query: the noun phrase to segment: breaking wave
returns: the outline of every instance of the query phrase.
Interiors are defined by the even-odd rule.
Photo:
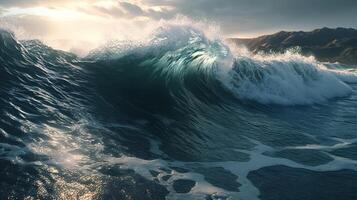
[[[220,199],[222,194],[236,199],[237,192],[248,199],[258,198],[259,192],[251,183],[248,175],[259,168],[279,164],[295,167],[325,171],[333,168],[328,164],[322,165],[332,160],[334,169],[353,168],[356,163],[345,159],[336,159],[328,152],[313,152],[320,168],[305,167],[304,162],[309,162],[311,157],[298,164],[304,152],[289,160],[284,158],[297,154],[288,152],[315,146],[324,147],[353,144],[344,140],[355,137],[356,123],[355,85],[357,77],[355,69],[317,62],[313,57],[307,58],[291,52],[273,55],[254,55],[236,52],[223,41],[206,37],[203,31],[187,26],[166,26],[159,29],[146,41],[114,41],[92,51],[84,58],[70,53],[53,49],[36,40],[19,41],[8,31],[0,30],[0,162],[2,169],[0,173],[1,185],[0,200],[16,195],[16,199],[70,199],[75,195],[91,199],[112,197],[138,199],[164,199],[167,194],[169,199]],[[195,188],[189,194],[180,194],[174,190],[175,182],[183,178],[191,180],[181,181],[183,187],[190,185]],[[337,139],[336,133],[341,129],[344,135]],[[336,111],[336,118],[329,117]]]
[[[119,70],[126,75],[113,73],[113,79],[120,77],[130,77],[130,73],[143,75],[136,80],[131,78],[122,85],[141,82],[146,85],[152,82],[158,82],[166,87],[166,91],[174,90],[179,87],[182,93],[196,97],[205,94],[208,99],[213,95],[220,97],[222,91],[229,92],[239,99],[253,100],[265,104],[302,105],[320,103],[332,98],[348,96],[353,90],[347,83],[357,82],[357,76],[355,72],[344,69],[331,69],[312,58],[307,58],[294,53],[288,52],[278,55],[237,55],[231,52],[230,48],[219,40],[210,40],[205,37],[203,32],[187,27],[167,27],[159,29],[152,39],[148,42],[138,44],[130,43],[122,43],[100,48],[92,52],[86,59],[99,61],[104,60],[108,63],[110,59],[110,65],[99,70]],[[198,91],[192,91],[189,87],[197,87]]]

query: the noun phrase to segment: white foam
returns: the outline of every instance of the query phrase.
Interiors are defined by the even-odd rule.
[[[318,62],[312,57],[304,57],[294,53],[288,52],[284,54],[238,56],[230,72],[230,77],[225,76],[221,81],[239,98],[253,100],[266,104],[300,105],[320,103],[332,98],[340,97],[344,97],[352,93],[352,88],[344,82],[353,82],[357,80],[357,74],[346,70],[334,70],[328,69],[322,64]]]
[[[153,55],[157,55],[158,63],[163,69],[159,69],[168,74],[178,72],[182,73],[190,68],[194,67],[205,70],[214,68],[217,76],[229,90],[233,92],[238,98],[253,100],[265,104],[301,105],[321,103],[333,98],[348,96],[352,92],[352,88],[346,83],[357,83],[357,72],[353,70],[341,69],[336,68],[332,69],[317,61],[312,56],[308,57],[301,56],[295,49],[281,54],[260,54],[254,55],[243,48],[233,47],[224,44],[219,38],[207,37],[205,32],[197,28],[186,25],[166,25],[154,31],[146,41],[138,41],[130,43],[130,45],[112,45],[107,48],[100,49],[99,54],[94,55],[101,59],[104,55],[104,59],[119,58],[125,55],[144,55],[148,54]]]

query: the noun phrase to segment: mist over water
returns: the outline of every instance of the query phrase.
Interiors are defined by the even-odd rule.
[[[312,57],[307,58],[293,52],[271,55],[253,55],[240,49],[235,49],[221,40],[196,27],[175,24],[163,26],[148,35],[146,40],[136,41],[112,42],[95,49],[83,57],[54,49],[37,40],[17,40],[13,34],[5,30],[0,31],[0,104],[1,108],[0,135],[0,199],[174,199],[353,199],[357,197],[356,191],[357,179],[355,150],[357,134],[357,76],[355,68],[318,62]],[[313,186],[322,193],[317,193],[309,189]],[[274,198],[277,192],[281,196]]]

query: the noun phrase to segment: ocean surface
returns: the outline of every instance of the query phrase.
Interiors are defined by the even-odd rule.
[[[158,29],[147,42],[113,42],[94,50],[84,58],[48,47],[38,40],[19,41],[8,31],[0,30],[0,199],[50,200],[93,199],[113,200],[118,199],[199,199],[216,200],[220,199],[265,200],[352,200],[357,198],[357,68],[336,64],[320,63],[312,57],[304,57],[294,52],[266,55],[253,55],[233,48],[218,39],[210,39],[200,30],[184,26],[168,26]]]

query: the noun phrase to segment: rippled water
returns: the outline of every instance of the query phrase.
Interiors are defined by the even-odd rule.
[[[87,58],[79,58],[72,54],[52,49],[37,41],[17,41],[11,33],[2,30],[0,36],[0,105],[1,109],[0,132],[0,199],[223,199],[357,199],[357,76],[355,68],[331,64],[326,64],[292,53],[277,55],[246,55],[235,53],[221,41],[207,39],[201,31],[187,27],[166,27],[157,32],[148,43],[112,45],[95,50]]]

